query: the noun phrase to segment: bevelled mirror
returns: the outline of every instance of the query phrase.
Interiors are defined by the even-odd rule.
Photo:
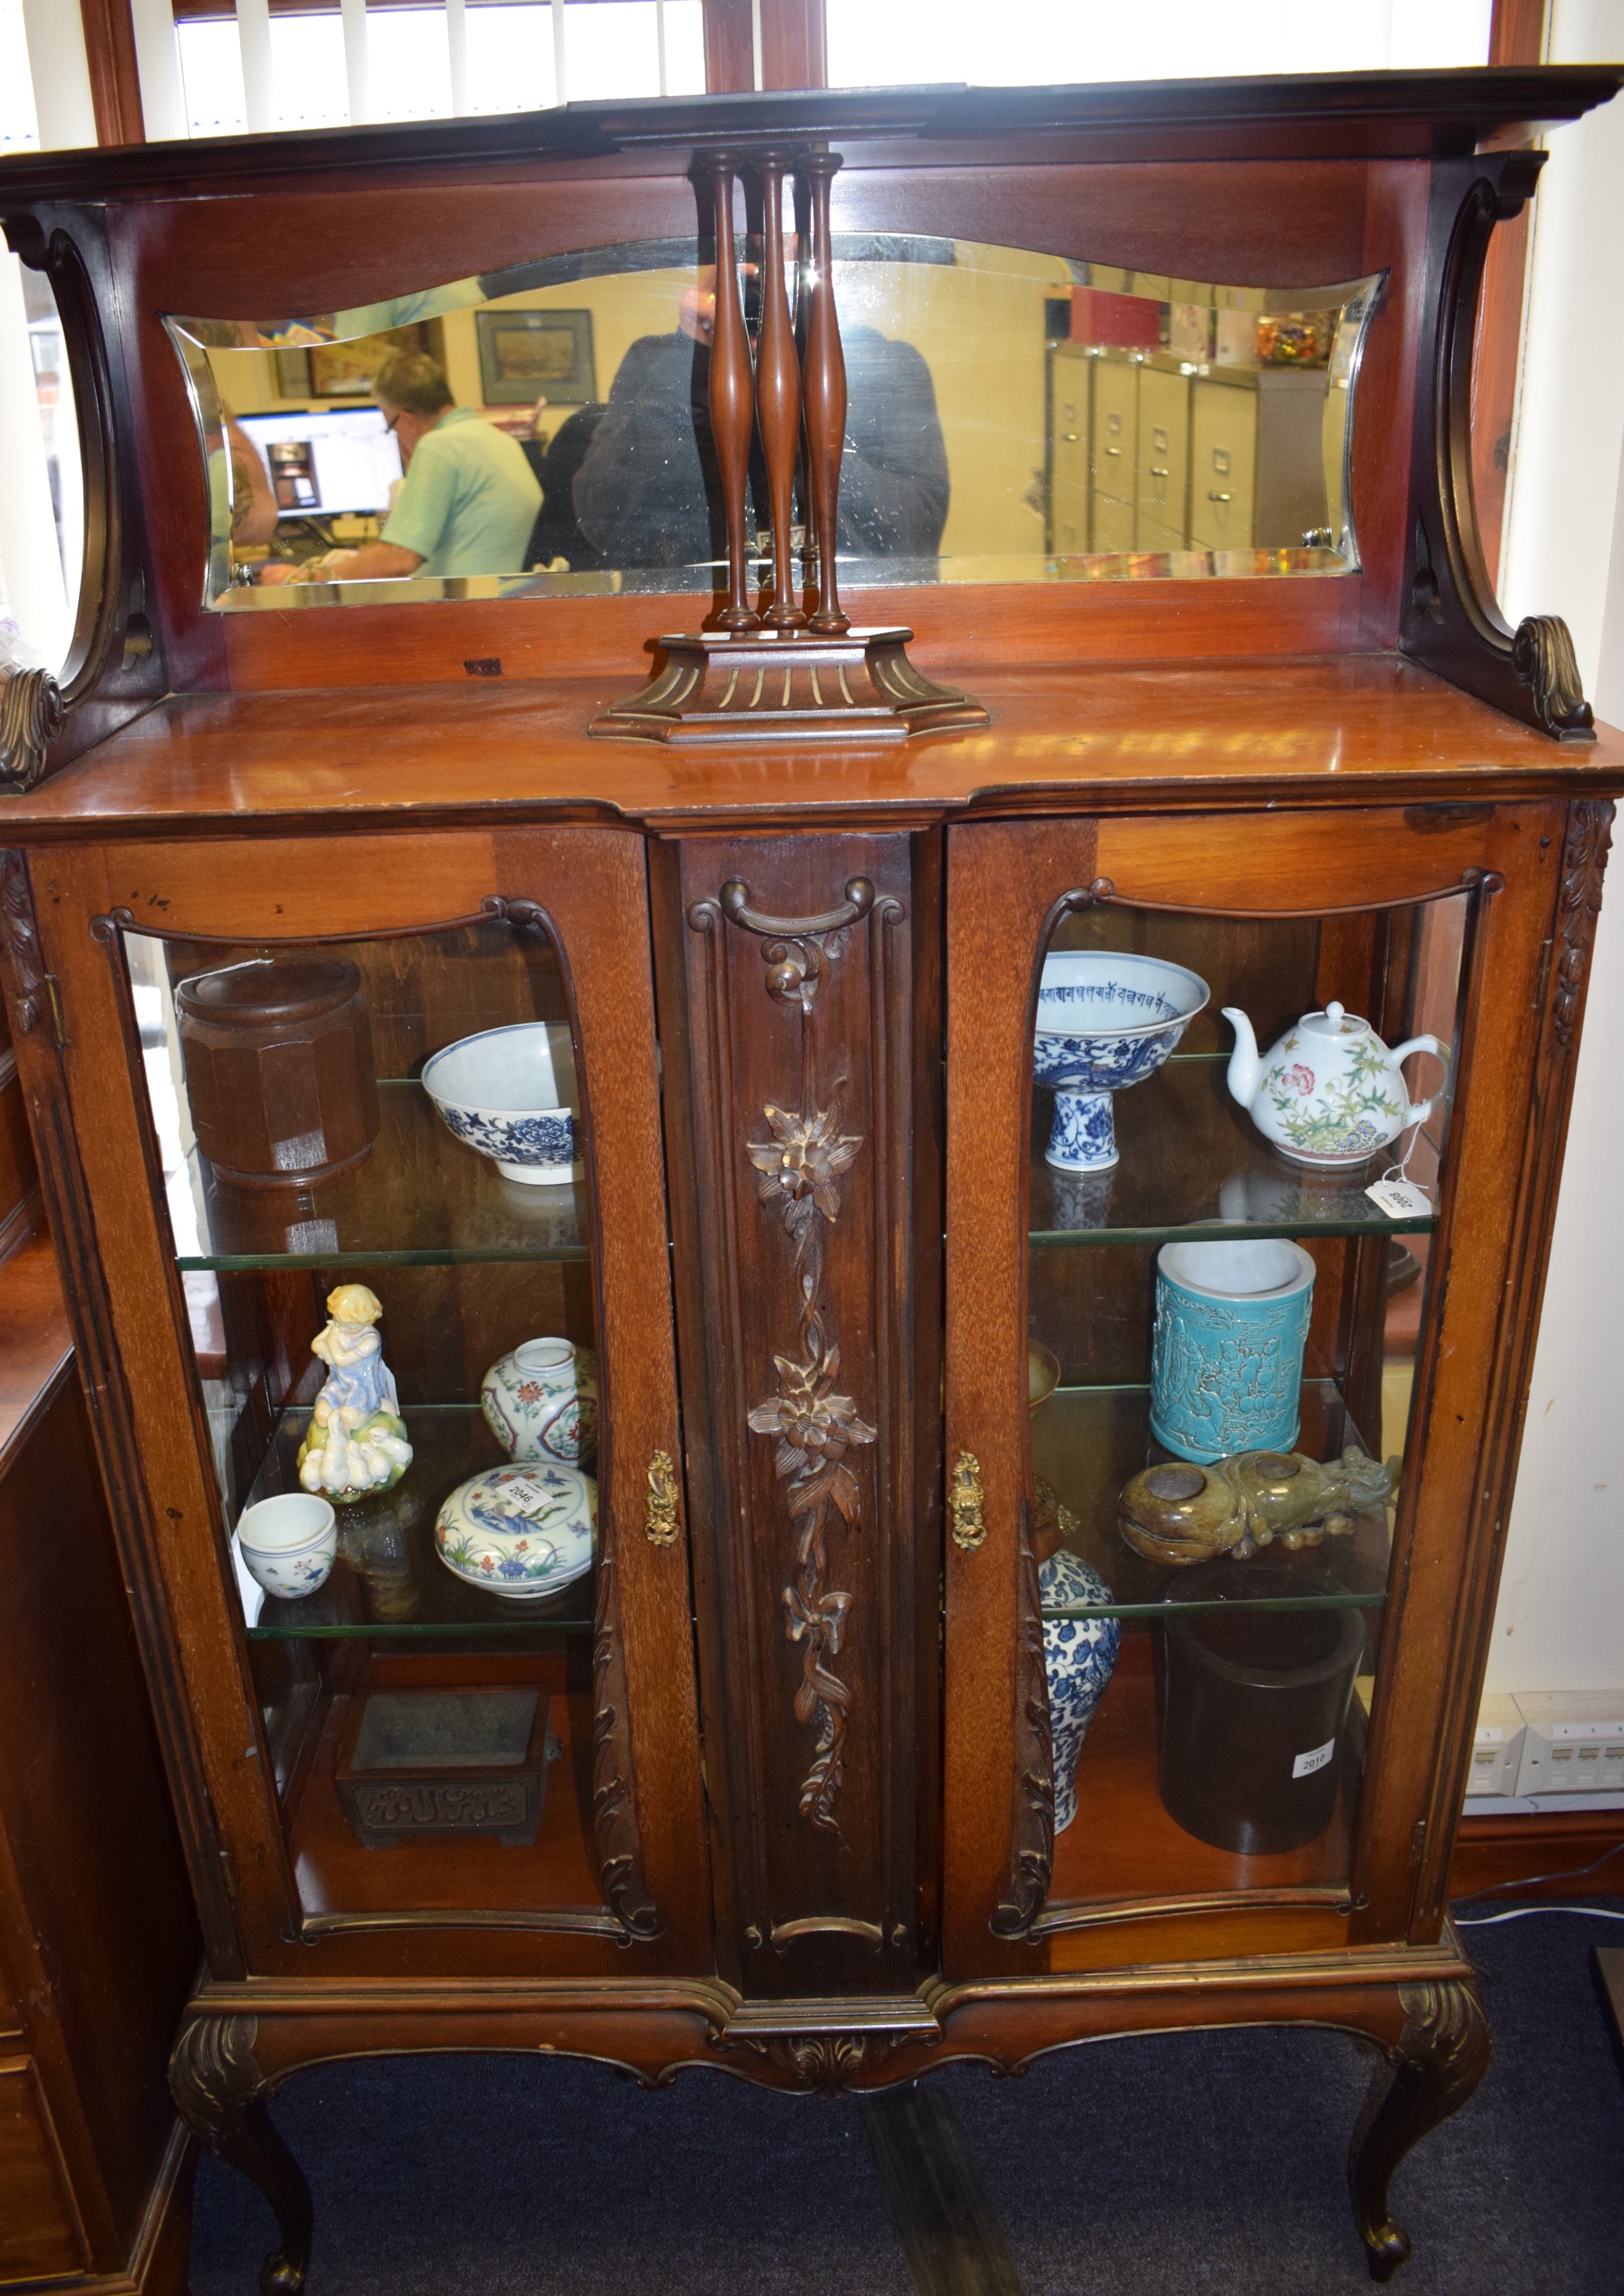
[[[1358,567],[1348,488],[1353,389],[1379,279],[1280,290],[1221,285],[925,235],[836,235],[835,276],[850,393],[841,481],[838,570],[842,590],[912,584],[1331,575]],[[663,239],[569,254],[336,313],[244,322],[169,317],[197,415],[211,507],[205,603],[231,611],[422,598],[715,590],[723,560],[723,521],[706,407],[713,283],[695,241]],[[756,528],[766,567],[765,488],[756,485]],[[744,265],[744,307],[754,316],[753,269]]]

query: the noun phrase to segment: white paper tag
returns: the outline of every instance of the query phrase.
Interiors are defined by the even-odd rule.
[[[1388,1216],[1395,1219],[1429,1216],[1434,1207],[1426,1192],[1415,1184],[1403,1180],[1380,1180],[1368,1187],[1364,1193]]]
[[[1293,1779],[1307,1777],[1323,1769],[1332,1761],[1336,1741],[1333,1738],[1316,1749],[1298,1755],[1294,1760],[1292,1770]]]
[[[501,1485],[501,1498],[525,1514],[539,1512],[550,1503],[550,1494],[530,1478],[520,1475]]]

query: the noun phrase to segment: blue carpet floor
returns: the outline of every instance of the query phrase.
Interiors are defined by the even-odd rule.
[[[599,2066],[512,2057],[364,2062],[300,2074],[277,2097],[275,2116],[311,2179],[317,2222],[308,2296],[912,2296],[853,2105],[781,2097],[706,2070],[653,2095]],[[1345,2150],[1372,2062],[1342,2036],[1298,2031],[1160,2036],[1062,2051],[1012,2082],[968,2067],[944,2071],[1029,2296],[1326,2296],[1371,2286],[1345,2196]],[[1588,1969],[1592,1944],[1624,1944],[1624,1924],[1552,1913],[1468,1932],[1497,2048],[1493,2067],[1470,2104],[1411,2153],[1394,2187],[1417,2252],[1393,2284],[1401,2296],[1618,2296],[1624,2288],[1624,2086]],[[254,2190],[208,2157],[198,2172],[193,2296],[253,2296],[272,2222]]]

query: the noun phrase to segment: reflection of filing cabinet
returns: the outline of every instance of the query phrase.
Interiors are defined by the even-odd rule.
[[[1125,361],[1107,359],[1094,361],[1093,419],[1091,430],[1092,510],[1092,549],[1097,552],[1132,551],[1135,546],[1135,478],[1137,460],[1139,366]]]
[[[1258,398],[1255,378],[1246,374],[1232,381],[1200,378],[1192,387],[1190,517],[1189,532],[1191,547],[1220,551],[1253,547]]]
[[[1185,547],[1185,512],[1189,460],[1190,385],[1186,376],[1146,366],[1140,370],[1135,493],[1137,549],[1177,552]]]
[[[1060,555],[1086,553],[1090,548],[1090,419],[1092,361],[1083,344],[1065,343],[1052,345],[1050,375],[1049,496],[1048,551]]]
[[[1322,439],[1327,396],[1324,369],[1289,368],[1262,369],[1257,377],[1257,483],[1254,542],[1259,549],[1302,547],[1306,533],[1333,522],[1328,500],[1340,500],[1341,487],[1328,499]]]

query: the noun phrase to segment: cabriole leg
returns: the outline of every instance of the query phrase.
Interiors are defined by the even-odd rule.
[[[1409,2233],[1390,2213],[1387,2204],[1389,2179],[1410,2149],[1467,2100],[1488,2068],[1491,2049],[1488,2025],[1472,1986],[1463,1980],[1402,1987],[1400,1996],[1407,2019],[1402,2039],[1388,2053],[1393,2070],[1379,2069],[1352,2141],[1349,2177],[1356,2219],[1367,2248],[1372,2278],[1385,2283],[1412,2252]]]
[[[299,2296],[308,2274],[312,2223],[312,2200],[302,2172],[274,2126],[263,2097],[267,2079],[253,2055],[258,2021],[244,2014],[198,2018],[183,2028],[170,2060],[170,2087],[179,2113],[199,2139],[257,2186],[276,2214],[281,2245],[266,2257],[260,2274],[261,2296]]]

